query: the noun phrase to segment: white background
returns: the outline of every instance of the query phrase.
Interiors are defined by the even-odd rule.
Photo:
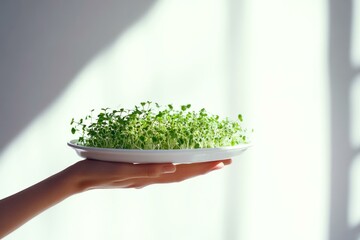
[[[241,112],[246,123],[254,129],[254,147],[235,159],[232,165],[222,170],[177,184],[153,186],[140,190],[98,190],[74,196],[41,214],[8,236],[7,239],[204,239],[210,240],[235,239],[317,240],[334,239],[335,233],[343,239],[358,239],[342,232],[331,232],[329,226],[332,216],[331,191],[338,189],[331,186],[331,148],[331,111],[341,108],[351,108],[351,114],[343,124],[348,125],[351,132],[344,132],[354,148],[358,148],[360,136],[357,124],[359,117],[359,85],[357,79],[352,79],[350,105],[333,107],[329,71],[329,5],[327,1],[263,0],[223,1],[219,0],[120,1],[87,1],[77,0],[70,3],[63,1],[34,2],[8,1],[0,2],[0,66],[0,134],[0,197],[5,197],[41,180],[79,160],[75,152],[65,145],[73,137],[70,133],[70,118],[85,116],[92,108],[130,106],[146,100],[167,104],[191,104],[196,108],[204,107],[209,111],[224,116],[235,117]],[[349,182],[349,202],[345,202],[347,218],[346,226],[356,226],[360,219],[359,195],[356,191],[360,185],[355,166]],[[359,19],[354,19],[351,49],[351,66],[359,66],[358,35],[356,25]]]

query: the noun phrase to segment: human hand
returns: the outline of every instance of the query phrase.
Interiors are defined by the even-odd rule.
[[[75,164],[68,169],[75,177],[79,192],[91,189],[120,188],[141,188],[152,184],[180,182],[193,177],[206,174],[214,170],[220,169],[231,163],[231,159],[208,162],[175,165],[170,163],[160,164],[140,164],[120,163],[91,160],[86,159]]]
[[[209,162],[175,165],[170,163],[164,164],[136,164],[107,162],[92,160],[84,160],[80,161],[60,172],[40,182],[4,199],[0,200],[0,237],[0,239],[23,224],[30,219],[48,208],[73,195],[91,189],[118,188],[141,188],[153,184],[179,182],[194,177],[205,174],[223,167],[231,163],[231,159]]]

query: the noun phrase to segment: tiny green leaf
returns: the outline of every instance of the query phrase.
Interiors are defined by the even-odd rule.
[[[91,114],[77,121],[71,119],[71,130],[72,134],[79,133],[82,135],[78,138],[78,143],[85,146],[105,148],[138,149],[163,149],[206,148],[229,146],[248,142],[247,131],[238,122],[232,121],[226,118],[222,119],[217,115],[213,115],[207,112],[204,108],[199,111],[187,111],[191,108],[191,104],[181,105],[180,110],[176,110],[171,103],[162,107],[158,103],[146,102],[141,102],[139,107],[135,105],[134,109],[126,110],[123,108],[112,110],[109,108],[102,108],[95,119]],[[242,122],[242,116],[240,113],[237,118]]]

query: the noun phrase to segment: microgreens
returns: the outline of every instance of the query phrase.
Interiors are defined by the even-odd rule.
[[[204,108],[199,111],[190,111],[191,105],[189,104],[180,106],[177,110],[172,104],[162,107],[158,103],[146,102],[142,102],[132,110],[122,108],[116,110],[112,110],[108,108],[102,108],[96,119],[93,115],[94,110],[91,110],[91,114],[77,121],[71,119],[71,130],[72,134],[81,133],[76,144],[92,147],[126,149],[142,149],[150,150],[210,148],[228,146],[232,146],[248,142],[247,130],[243,128],[240,124],[243,120],[243,116],[239,113],[237,121],[230,121],[228,118],[222,119],[217,115],[209,114]]]

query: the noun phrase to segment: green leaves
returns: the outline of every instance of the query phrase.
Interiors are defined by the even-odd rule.
[[[106,148],[137,149],[179,149],[210,148],[226,146],[231,146],[247,142],[246,131],[239,124],[243,121],[241,113],[238,117],[239,122],[230,121],[229,119],[222,119],[217,115],[209,114],[204,108],[197,112],[190,110],[191,106],[190,104],[180,106],[180,109],[176,109],[171,103],[163,108],[157,103],[148,102],[141,102],[139,106],[135,106],[133,110],[126,110],[122,108],[118,110],[111,110],[108,108],[102,108],[96,118],[92,118],[93,109],[89,115],[79,121],[71,120],[71,134],[79,133],[78,144],[86,146]]]

